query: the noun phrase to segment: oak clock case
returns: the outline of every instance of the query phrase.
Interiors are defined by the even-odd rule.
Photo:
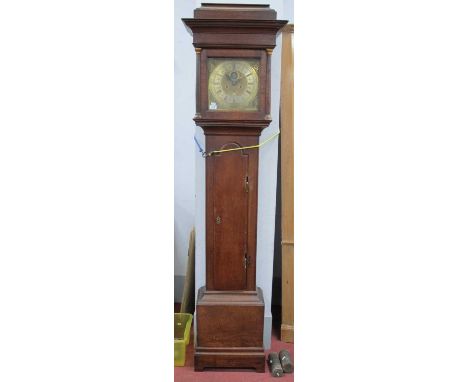
[[[192,34],[197,59],[196,108],[195,123],[203,129],[205,137],[206,152],[227,149],[237,150],[213,154],[205,158],[206,230],[206,283],[198,292],[196,307],[196,331],[194,360],[195,370],[201,371],[207,368],[253,368],[259,372],[265,372],[265,357],[263,345],[264,317],[265,304],[262,290],[256,284],[257,215],[258,195],[258,150],[241,148],[258,144],[261,131],[270,124],[270,61],[278,32],[288,21],[276,20],[276,12],[267,5],[203,4],[194,11],[194,18],[182,20]]]

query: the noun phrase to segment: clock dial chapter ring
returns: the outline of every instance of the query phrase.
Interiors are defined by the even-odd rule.
[[[253,67],[249,62],[242,60],[224,60],[216,64],[209,75],[208,84],[208,88],[210,96],[210,109],[229,110],[256,110],[256,105],[252,105],[257,96],[258,90],[258,76],[255,64]]]

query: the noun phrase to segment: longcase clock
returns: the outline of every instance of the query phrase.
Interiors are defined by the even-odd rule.
[[[200,371],[208,367],[254,368],[261,373],[266,369],[263,344],[264,304],[262,291],[256,284],[258,149],[244,149],[244,147],[257,145],[262,130],[270,124],[270,60],[278,32],[288,21],[276,20],[276,12],[267,5],[203,4],[194,11],[194,18],[182,20],[192,33],[196,54],[197,75],[196,82],[196,108],[195,123],[203,129],[206,137],[206,152],[237,149],[215,153],[206,157],[206,285],[199,289],[196,308],[195,370]]]

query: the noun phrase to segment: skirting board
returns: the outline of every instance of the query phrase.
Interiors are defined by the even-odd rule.
[[[270,311],[269,314],[265,314],[264,321],[264,338],[263,340],[265,352],[271,348],[271,344],[272,324],[272,316]]]

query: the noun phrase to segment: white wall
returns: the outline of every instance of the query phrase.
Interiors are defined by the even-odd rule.
[[[174,118],[174,258],[175,292],[176,299],[180,296],[184,275],[185,277],[189,235],[191,228],[195,223],[195,166],[194,159],[195,151],[193,141],[195,129],[192,119],[195,113],[195,54],[192,44],[192,38],[181,21],[181,17],[192,17],[196,2],[188,0],[180,1],[175,1],[174,10],[174,98],[175,113]],[[160,186],[164,185],[163,179]]]
[[[193,136],[195,131],[198,140],[205,148],[203,130],[193,124],[195,101],[195,56],[191,35],[181,26],[180,17],[193,17],[193,8],[200,6],[201,1],[184,1],[178,0],[175,7],[175,78],[176,115],[175,122],[175,145],[176,149],[175,166],[176,190],[175,197],[176,253],[176,276],[178,270],[185,272],[185,263],[187,252],[188,224],[191,219],[195,219],[196,231],[196,259],[195,264],[196,282],[196,290],[205,284],[205,161],[194,147]],[[263,289],[265,301],[265,327],[264,340],[266,349],[270,347],[271,327],[271,304],[275,223],[276,189],[278,151],[278,141],[275,139],[260,149],[259,162],[259,192],[257,242],[257,285]],[[264,140],[279,130],[279,104],[281,39],[279,35],[277,46],[273,52],[271,66],[272,70],[271,75],[271,113],[273,121],[270,126],[263,131],[259,141]],[[278,19],[289,19],[293,12],[293,2],[286,0],[273,0],[266,2],[259,1],[237,0],[230,3],[266,3],[276,10]],[[191,188],[187,186],[187,180],[180,179],[182,173],[194,170],[195,164],[195,179],[190,175]],[[195,184],[196,198],[192,210],[185,209],[193,199],[193,184]],[[205,2],[220,2],[217,0]],[[179,155],[179,151],[185,151]]]

